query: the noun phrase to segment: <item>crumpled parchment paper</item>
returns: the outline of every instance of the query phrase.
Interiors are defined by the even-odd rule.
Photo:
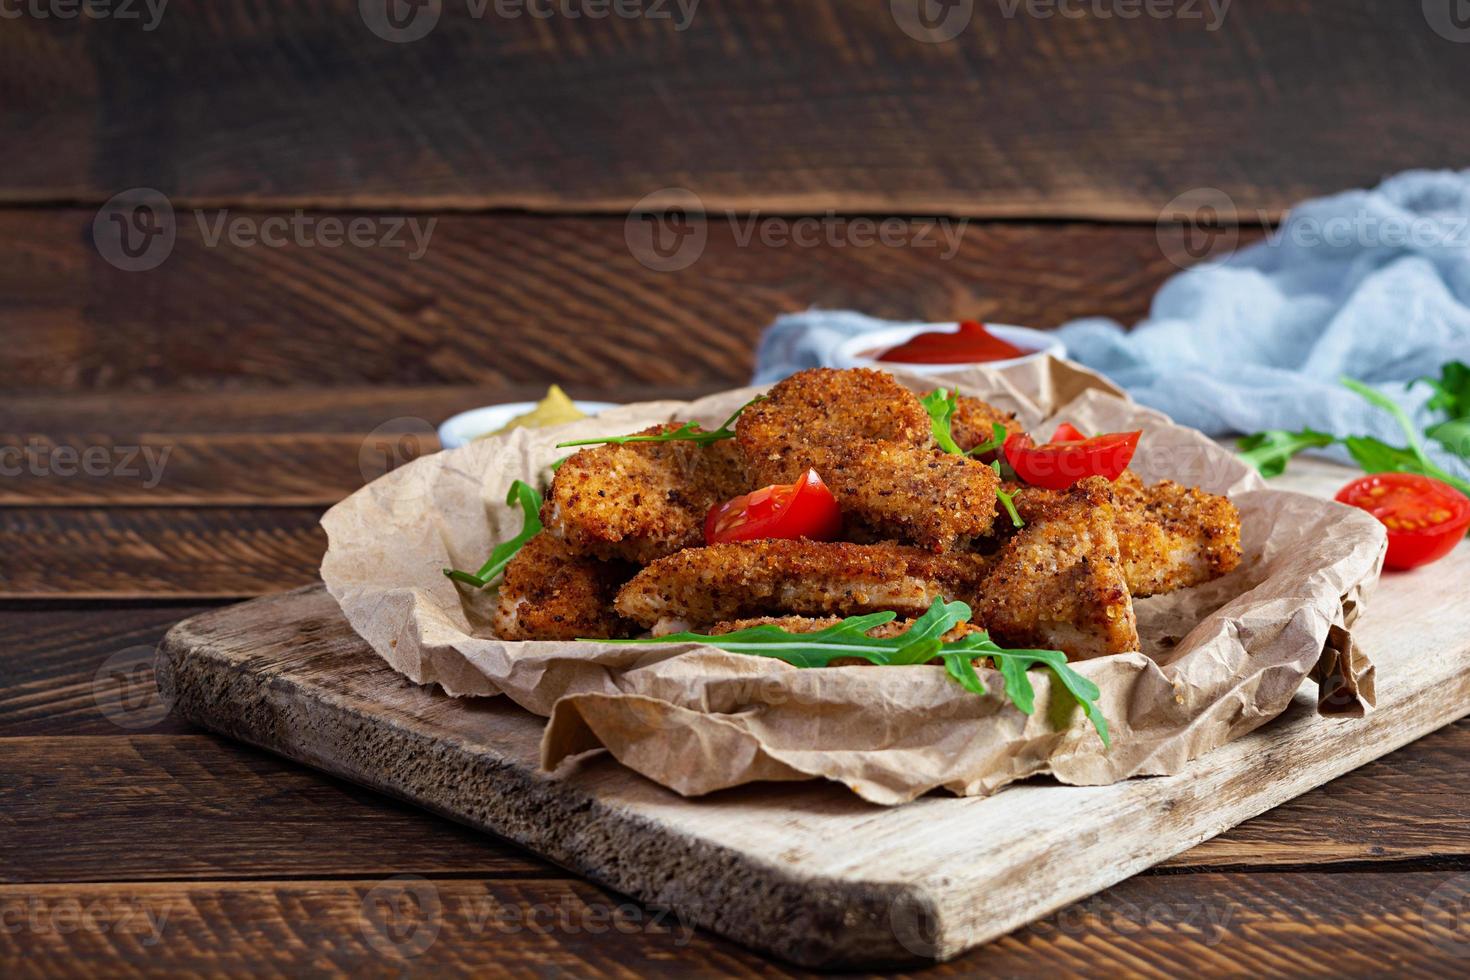
[[[695,795],[758,780],[834,779],[875,804],[898,804],[939,787],[964,795],[986,795],[1017,779],[1047,772],[1064,783],[1097,785],[1137,775],[1164,774],[1279,715],[1308,676],[1318,681],[1322,712],[1360,714],[1372,703],[1372,665],[1352,641],[1351,626],[1380,572],[1387,537],[1380,524],[1365,512],[1313,497],[1268,488],[1258,475],[1208,438],[1129,401],[1103,378],[1067,362],[1047,359],[998,370],[970,369],[945,376],[941,381],[1020,413],[1023,422],[1045,435],[1063,417],[1087,431],[1146,430],[1132,467],[1147,481],[1167,478],[1231,496],[1242,514],[1244,561],[1231,575],[1196,588],[1136,602],[1142,651],[1074,664],[1101,688],[1100,706],[1113,731],[1109,750],[1065,694],[1053,699],[1050,673],[1032,671],[1038,710],[1029,718],[1000,697],[963,692],[938,666],[798,668],[776,661],[687,644],[652,647],[573,642],[510,642],[496,639],[489,625],[496,594],[464,592],[441,573],[444,567],[477,568],[494,544],[520,531],[520,515],[503,501],[517,477],[544,487],[561,440],[629,432],[671,418],[717,424],[756,390],[727,391],[692,403],[658,402],[630,405],[553,430],[520,430],[418,459],[378,479],[329,510],[322,522],[330,539],[321,574],[354,629],[393,667],[420,684],[438,684],[452,696],[504,695],[548,721],[542,748],[547,769],[588,750],[607,748],[621,763],[682,794]],[[899,375],[916,392],[932,390],[940,380]],[[1000,691],[999,675],[981,671],[988,688]]]

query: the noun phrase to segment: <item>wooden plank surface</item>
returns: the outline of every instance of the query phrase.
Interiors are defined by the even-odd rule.
[[[966,3],[940,8],[974,18],[947,43],[927,43],[904,32],[917,2],[718,0],[662,6],[672,17],[517,17],[470,16],[476,5],[446,3],[430,34],[412,43],[389,43],[369,30],[354,0],[276,1],[223,7],[208,0],[172,0],[154,31],[138,21],[9,19],[0,45],[0,89],[8,93],[0,137],[9,149],[0,201],[98,201],[140,184],[194,200],[340,206],[489,207],[618,212],[659,188],[687,184],[713,207],[1154,220],[1167,202],[1190,187],[1222,187],[1245,209],[1282,209],[1302,197],[1374,182],[1383,174],[1414,166],[1459,166],[1470,154],[1470,131],[1444,123],[1466,113],[1466,58],[1453,33],[1435,32],[1421,4],[1380,0],[1255,0],[1247,4],[1164,4],[1167,16],[1140,16],[1142,6]]]
[[[777,964],[685,923],[667,911],[650,910],[576,880],[458,880],[429,875],[383,880],[341,880],[0,886],[0,906],[21,929],[0,931],[0,959],[13,965],[12,977],[37,977],[76,972],[141,975],[192,973],[399,976],[406,972],[602,976],[818,976]],[[1470,889],[1464,873],[1435,870],[1395,874],[1316,872],[1142,876],[1011,934],[963,958],[925,970],[924,977],[1065,975],[1167,978],[1183,975],[1391,976],[1438,978],[1461,972],[1465,937],[1458,904]],[[101,929],[60,928],[88,909]]]
[[[808,246],[758,234],[739,222],[712,221],[699,258],[685,268],[664,272],[641,263],[629,245],[622,219],[493,215],[415,216],[437,221],[422,258],[414,261],[394,247],[328,248],[289,239],[282,248],[210,240],[193,215],[180,209],[172,251],[158,268],[133,273],[111,266],[89,241],[95,212],[82,210],[0,211],[0,294],[8,297],[0,376],[13,387],[65,391],[180,389],[472,385],[544,390],[550,380],[589,396],[609,387],[660,386],[663,396],[676,389],[726,387],[748,382],[756,337],[778,314],[814,307],[861,309],[877,316],[928,319],[971,317],[1046,327],[1091,314],[1132,322],[1145,314],[1152,291],[1176,270],[1151,227],[1035,224],[949,224],[948,240],[927,222],[899,221],[894,238],[855,245],[846,219]],[[283,214],[249,212],[244,219],[258,223]]]
[[[555,861],[646,901],[670,904],[700,924],[799,962],[816,965],[860,964],[908,955],[947,958],[1123,878],[1470,712],[1470,683],[1460,669],[1468,644],[1463,613],[1451,600],[1470,567],[1470,545],[1429,573],[1385,579],[1356,632],[1379,666],[1379,709],[1360,720],[1322,719],[1305,691],[1281,719],[1198,760],[1179,776],[1090,788],[1025,785],[987,799],[925,798],[903,808],[876,812],[839,788],[817,784],[745,787],[710,800],[686,801],[619,768],[604,756],[551,779],[536,769],[541,721],[494,700],[465,705],[409,685],[366,651],[322,593],[303,592],[206,615],[171,632],[162,650],[163,685],[187,718],[511,837]],[[893,920],[924,911],[938,929],[922,950]],[[947,842],[974,838],[977,827],[987,828],[984,847],[968,860]],[[769,901],[751,901],[752,892],[802,910],[798,922],[772,915]],[[916,820],[927,829],[921,840],[909,832]],[[1119,822],[1129,827],[1121,857]]]

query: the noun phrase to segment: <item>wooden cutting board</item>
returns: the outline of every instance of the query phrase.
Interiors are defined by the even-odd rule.
[[[864,803],[841,787],[813,782],[748,786],[691,801],[641,778],[601,753],[553,776],[537,768],[542,721],[501,698],[458,700],[412,684],[386,666],[352,631],[323,587],[314,587],[206,613],[177,625],[159,647],[158,683],[184,718],[517,842],[578,874],[752,946],[812,967],[865,966],[949,958],[1085,897],[1469,713],[1470,546],[1462,545],[1450,558],[1425,570],[1385,576],[1354,632],[1377,666],[1378,708],[1360,720],[1318,717],[1310,681],[1283,717],[1200,759],[1177,776],[1133,780],[1107,787],[1069,787],[1039,782],[1017,785],[987,799],[961,799],[936,795],[888,810]],[[1286,486],[1330,494],[1349,472],[1326,464],[1297,464]]]

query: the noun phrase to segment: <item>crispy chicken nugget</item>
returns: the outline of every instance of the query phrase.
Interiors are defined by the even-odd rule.
[[[709,635],[721,635],[756,626],[773,625],[791,633],[813,633],[841,623],[843,617],[833,616],[823,617],[782,616],[778,617],[758,617],[720,622],[709,628]],[[867,635],[874,638],[889,638],[905,632],[916,622],[910,618],[898,618],[868,630]],[[969,622],[955,625],[941,638],[946,641],[955,641],[970,633],[979,632],[981,628]],[[868,663],[859,657],[855,662]]]
[[[620,614],[663,633],[754,615],[785,614],[843,616],[891,609],[903,615],[920,615],[935,599],[974,591],[986,560],[970,553],[933,554],[919,549],[892,544],[821,543],[804,540],[764,540],[718,544],[702,548],[691,548],[655,562],[638,573],[620,592],[615,606]]]
[[[731,439],[706,445],[686,442],[608,444],[578,452],[565,461],[555,475],[540,517],[546,529],[577,553],[605,559],[622,559],[642,564],[703,542],[703,522],[710,506],[745,492],[748,486],[740,453]],[[676,422],[647,429],[642,434],[655,434],[677,428]]]
[[[956,410],[951,419],[951,433],[958,446],[967,451],[992,440],[994,424],[999,423],[1011,434],[1018,434],[1024,431],[1014,412],[1006,412],[976,397],[962,395],[957,398]]]
[[[1239,512],[1228,498],[1166,480],[1147,486],[1131,471],[1126,471],[1115,484],[1117,511],[1115,524],[1126,581],[1135,598],[1166,593],[1207,582],[1234,570],[1241,561]]]
[[[844,514],[848,537],[864,541],[896,540],[940,553],[988,533],[995,519],[998,477],[990,467],[972,458],[892,442],[865,441],[812,449],[811,464],[835,496]]]
[[[574,555],[564,543],[543,532],[528,540],[506,568],[492,627],[500,638],[510,640],[567,640],[581,637],[612,638],[631,636],[637,630],[634,624],[618,616],[612,606],[619,587],[635,574],[636,567],[623,562],[606,562]]]
[[[736,426],[737,440],[755,486],[794,482],[811,464],[811,447],[836,446],[853,441],[886,441],[917,447],[932,445],[931,421],[921,402],[887,373],[865,369],[840,370],[814,369],[799,372],[776,384],[765,399],[745,409]]]
[[[1103,478],[1090,476],[1063,494],[1033,498],[1025,511],[1027,524],[1000,549],[971,604],[976,616],[1002,645],[1059,649],[1075,660],[1139,649],[1134,609],[1124,577],[1114,524],[1116,518],[1111,485]]]

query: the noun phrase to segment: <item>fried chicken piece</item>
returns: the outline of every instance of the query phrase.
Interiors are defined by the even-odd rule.
[[[580,451],[566,460],[556,473],[540,516],[550,534],[566,542],[574,552],[605,559],[624,559],[642,564],[703,542],[703,521],[711,506],[749,490],[740,453],[731,439],[706,445],[685,441],[608,444]],[[655,434],[677,428],[676,422],[644,429],[641,434]]]
[[[1234,570],[1241,561],[1239,512],[1228,498],[1166,480],[1147,486],[1131,471],[1125,471],[1113,487],[1118,507],[1115,524],[1126,581],[1134,598],[1166,593],[1207,582]]]
[[[924,448],[932,444],[931,420],[920,401],[886,372],[866,369],[837,370],[824,368],[801,371],[776,384],[765,399],[746,408],[736,426],[737,441],[755,486],[792,483],[812,464],[810,452],[813,447],[839,446],[854,441],[883,441]]]
[[[811,464],[835,496],[843,512],[848,537],[861,541],[895,540],[941,553],[988,533],[995,518],[998,477],[990,467],[974,459],[929,448],[919,448],[892,442],[862,441],[834,447],[815,447],[810,454]]]
[[[1001,424],[1009,434],[1018,434],[1024,431],[1014,412],[1006,412],[976,397],[962,395],[957,398],[956,410],[951,419],[951,434],[957,444],[967,452],[977,446],[991,441],[993,437],[993,426],[997,423]]]
[[[985,558],[969,553],[932,554],[919,549],[892,544],[821,543],[804,540],[764,540],[718,544],[703,548],[691,548],[648,565],[620,591],[615,605],[619,613],[659,632],[675,631],[742,617],[778,613],[843,616],[885,610],[913,616],[923,613],[935,599],[973,592],[985,567]]]
[[[1139,649],[1134,609],[1124,576],[1114,524],[1116,519],[1111,484],[1101,477],[1089,477],[1062,494],[1031,496],[1023,513],[1028,523],[998,551],[971,604],[977,618],[1002,645],[1059,649],[1075,660]]]
[[[708,635],[720,635],[762,625],[774,625],[790,633],[813,633],[836,625],[842,621],[843,617],[834,616],[822,617],[793,616],[759,617],[719,622],[708,629]],[[868,630],[866,635],[873,638],[889,638],[906,632],[916,621],[910,618],[898,618]],[[956,641],[971,633],[980,632],[981,628],[972,623],[958,623],[941,637],[946,642]],[[858,662],[868,663],[858,658]]]
[[[492,626],[499,637],[508,640],[557,640],[628,637],[637,631],[635,625],[617,615],[612,606],[619,587],[635,574],[636,567],[622,562],[606,562],[574,555],[565,543],[542,531],[527,541],[506,567]]]

